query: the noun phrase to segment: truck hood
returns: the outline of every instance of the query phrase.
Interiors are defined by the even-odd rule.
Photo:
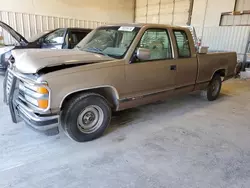
[[[93,53],[85,52],[86,51],[70,50],[65,50],[45,49],[24,49],[20,50],[13,50],[12,52],[13,58],[14,56],[15,61],[14,65],[19,72],[24,73],[36,73],[40,70],[47,67],[51,67],[63,65],[79,65],[109,61],[114,60],[114,58]]]
[[[1,27],[5,30],[15,39],[21,44],[27,45],[28,43],[28,42],[21,34],[16,31],[11,27],[5,23],[1,21],[0,22],[0,27]]]
[[[2,54],[6,54],[5,53],[10,51],[16,47],[14,46],[2,46],[4,47],[0,47],[0,57]]]

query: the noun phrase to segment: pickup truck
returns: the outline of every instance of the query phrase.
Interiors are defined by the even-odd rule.
[[[6,70],[8,65],[8,61],[11,55],[11,50],[16,49],[38,48],[61,49],[71,49],[75,47],[75,45],[79,43],[91,30],[92,29],[78,28],[59,28],[52,30],[47,30],[39,33],[27,39],[11,27],[5,23],[0,21],[0,28],[4,29],[5,33],[5,34],[9,34],[15,42],[15,44],[10,44],[2,46],[0,44],[0,73],[4,73]]]
[[[204,53],[196,52],[193,39],[189,29],[181,27],[155,24],[127,24],[123,25],[111,25],[99,27],[90,33],[72,50],[52,50],[44,49],[14,50],[4,82],[4,99],[8,106],[14,123],[24,120],[27,124],[40,131],[57,133],[59,124],[70,138],[79,142],[89,141],[100,137],[109,125],[111,120],[112,112],[126,109],[146,104],[164,100],[170,97],[200,90],[207,100],[212,101],[218,97],[221,89],[222,82],[234,76],[237,58],[235,52],[225,53]]]

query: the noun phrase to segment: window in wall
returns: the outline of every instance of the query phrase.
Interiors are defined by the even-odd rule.
[[[188,38],[185,31],[179,30],[174,30],[174,35],[177,43],[178,53],[179,57],[182,58],[186,58],[191,56],[191,54],[189,44]]]
[[[240,11],[237,11],[233,12],[225,12],[221,14],[220,24],[218,25],[223,26],[249,26],[250,24],[250,11],[244,11],[238,12]]]
[[[171,59],[172,57],[172,52],[170,40],[167,31],[164,29],[148,29],[143,35],[140,41],[139,46],[141,48],[145,48],[150,50],[150,60],[156,60],[167,59]]]

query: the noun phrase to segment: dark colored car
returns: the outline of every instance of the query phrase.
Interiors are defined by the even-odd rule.
[[[75,45],[79,43],[91,30],[92,29],[78,28],[60,28],[53,30],[49,31],[45,31],[34,36],[28,39],[26,39],[20,34],[8,25],[3,22],[0,21],[0,27],[1,27],[7,32],[16,40],[16,44],[0,46],[0,72],[5,72],[7,68],[8,64],[8,58],[9,60],[11,54],[11,50],[15,49],[34,48],[40,48],[61,49],[71,49],[75,47]]]

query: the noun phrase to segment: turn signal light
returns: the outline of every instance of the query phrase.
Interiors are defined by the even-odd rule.
[[[41,99],[39,100],[38,101],[38,107],[44,109],[46,109],[48,106],[48,100]]]
[[[48,94],[50,92],[44,87],[37,87],[37,92],[41,94]]]

